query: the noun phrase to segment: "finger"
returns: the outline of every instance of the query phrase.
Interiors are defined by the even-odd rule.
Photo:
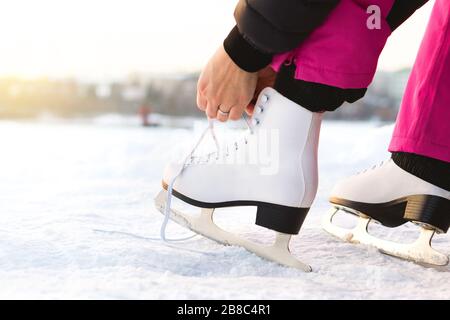
[[[218,106],[217,104],[213,104],[213,103],[209,101],[207,102],[206,115],[211,119],[215,119],[217,116]]]
[[[231,108],[229,116],[230,121],[231,120],[239,120],[241,118],[243,111],[243,109],[235,106],[236,107]]]
[[[229,113],[230,108],[227,108],[222,105],[218,109],[217,115],[217,119],[222,122],[226,122],[228,120],[229,116],[228,111]],[[222,111],[224,112],[221,112]]]
[[[197,94],[197,105],[200,110],[205,111],[207,107],[207,101],[205,97],[198,91]]]
[[[250,116],[252,115],[257,101],[258,97],[255,92],[255,94],[253,98],[246,107],[245,110],[246,113]]]
[[[254,111],[255,105],[256,104],[252,102],[246,107],[245,111],[248,116],[252,116]]]

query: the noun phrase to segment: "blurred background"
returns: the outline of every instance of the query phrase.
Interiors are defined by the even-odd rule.
[[[24,0],[2,1],[0,15],[0,119],[85,119],[108,115],[133,117],[148,126],[173,123],[170,116],[181,117],[189,116],[202,117],[195,105],[195,90],[197,78],[203,65],[221,43],[233,25],[233,12],[236,1],[226,0],[161,1],[151,0],[102,0],[88,1],[50,0],[32,1]],[[394,121],[411,67],[426,26],[432,3],[431,1],[391,36],[379,64],[379,71],[365,98],[351,106],[346,106],[326,116],[331,119]]]
[[[160,190],[162,171],[169,160],[185,156],[208,123],[196,106],[196,82],[201,69],[234,25],[233,13],[236,0],[0,0],[0,298],[104,299],[145,298],[157,299],[276,298],[338,299],[345,298],[440,298],[448,292],[448,280],[439,272],[398,261],[335,241],[321,231],[320,220],[329,207],[327,200],[332,187],[339,179],[369,167],[389,156],[387,148],[406,82],[423,34],[434,0],[425,6],[391,36],[380,60],[378,73],[366,96],[355,104],[341,107],[337,112],[327,114],[321,132],[319,155],[320,180],[318,194],[301,234],[292,244],[293,251],[321,270],[308,277],[264,261],[237,248],[220,246],[200,236],[179,244],[187,251],[164,245],[158,240],[162,217],[153,204],[153,199]],[[257,240],[265,239],[264,230],[252,228],[255,211],[251,208],[219,209],[223,221],[233,229]],[[217,126],[220,143],[240,135],[245,127],[244,120]],[[168,238],[182,238],[188,235],[185,229],[170,223]],[[414,238],[413,225],[401,235],[394,230],[388,235]],[[439,239],[441,247],[448,243],[448,237]]]

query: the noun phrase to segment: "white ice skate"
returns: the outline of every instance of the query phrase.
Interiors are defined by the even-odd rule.
[[[449,264],[449,257],[431,247],[431,242],[435,233],[444,233],[448,231],[450,223],[450,192],[433,185],[405,171],[396,165],[391,159],[380,165],[348,178],[337,184],[332,192],[330,200],[333,207],[323,219],[323,226],[326,231],[337,237],[349,242],[358,243],[374,246],[384,253],[421,264],[443,266]],[[376,221],[387,227],[393,228],[408,222],[413,222],[419,225],[421,230],[420,235],[415,242],[408,244],[394,242],[380,239],[368,233],[368,225],[372,220]],[[339,227],[332,223],[334,217],[341,210],[359,216],[359,221],[355,229],[347,229]]]
[[[193,157],[183,171],[180,164],[170,164],[165,171],[163,181],[163,189],[155,199],[157,208],[164,213],[170,200],[169,193],[189,204],[202,208],[199,216],[194,218],[177,210],[170,210],[171,219],[197,233],[223,244],[243,247],[259,256],[286,266],[297,268],[309,272],[312,268],[295,258],[289,251],[289,243],[292,236],[298,233],[316,194],[318,181],[317,166],[317,151],[321,120],[321,115],[307,110],[287,99],[271,88],[267,88],[260,94],[252,120],[251,132],[225,151],[203,157]],[[253,206],[257,207],[256,224],[278,232],[275,242],[272,246],[259,245],[220,228],[213,222],[214,208],[234,207],[232,206]],[[272,140],[270,148],[270,164],[255,161],[255,151],[266,147],[261,141]],[[270,136],[277,139],[262,139],[263,136]]]

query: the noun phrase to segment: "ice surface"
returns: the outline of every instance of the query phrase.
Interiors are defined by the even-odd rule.
[[[450,268],[430,269],[383,255],[373,249],[339,242],[321,230],[320,218],[328,208],[327,197],[334,183],[340,178],[377,163],[388,156],[386,149],[393,126],[380,126],[373,123],[327,122],[323,126],[320,150],[320,184],[318,196],[299,237],[293,243],[293,251],[313,266],[314,272],[308,274],[269,263],[239,248],[225,247],[200,237],[178,244],[179,248],[168,246],[156,241],[162,217],[153,206],[153,198],[159,190],[163,166],[171,157],[190,146],[198,134],[198,130],[138,127],[136,122],[111,117],[88,123],[48,122],[28,123],[0,122],[0,298],[60,298],[191,299],[241,298],[252,299],[307,299],[380,298],[387,299],[450,298]],[[266,231],[250,225],[252,213],[249,209],[222,210],[221,219],[229,226],[263,242],[271,237]],[[415,228],[411,226],[393,233],[392,229],[385,231],[398,239],[412,237]],[[436,238],[437,245],[449,253],[449,234]],[[186,231],[172,224],[169,231],[171,237],[187,235]]]

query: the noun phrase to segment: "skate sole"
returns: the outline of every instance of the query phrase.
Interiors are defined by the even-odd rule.
[[[448,231],[450,223],[450,200],[438,196],[430,195],[413,195],[382,203],[366,203],[353,201],[336,197],[331,197],[330,202],[337,207],[343,208],[344,211],[349,211],[358,215],[367,216],[387,227],[392,228],[402,225],[410,221],[421,224],[434,229],[440,234]]]
[[[387,227],[391,228],[400,226],[409,221],[404,219],[404,215],[408,201],[407,197],[384,203],[379,203],[375,204],[359,202],[349,200],[336,197],[332,197],[328,200],[338,208],[344,211],[360,216],[367,216]]]
[[[191,205],[201,208],[211,208],[209,209],[245,206],[253,206],[257,207],[256,219],[255,224],[282,233],[294,235],[298,234],[310,208],[303,208],[291,207],[275,204],[257,201],[243,200],[210,203],[196,200],[184,195],[176,190],[172,190],[173,196]],[[163,189],[167,191],[168,186],[163,181]]]

